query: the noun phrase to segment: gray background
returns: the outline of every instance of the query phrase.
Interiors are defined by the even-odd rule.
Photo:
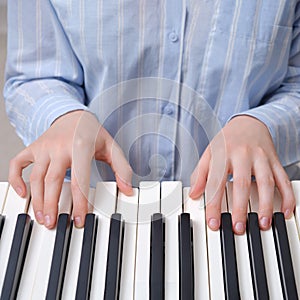
[[[6,116],[2,93],[4,81],[4,75],[6,52],[6,34],[7,30],[6,19],[6,0],[0,0],[0,181],[7,181],[8,177],[8,168],[10,159],[16,155],[20,151],[24,148],[22,141],[18,137],[15,132],[13,127],[10,124]],[[28,176],[28,172],[25,172],[25,178],[29,177]]]

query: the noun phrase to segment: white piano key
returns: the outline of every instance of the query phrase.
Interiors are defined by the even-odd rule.
[[[178,225],[178,217],[182,212],[183,201],[182,200],[182,182],[161,182],[161,212],[165,217],[165,299],[168,300],[179,299],[179,256]]]
[[[79,270],[81,253],[84,230],[83,228],[76,228],[73,224],[69,249],[68,257],[65,274],[65,278],[62,291],[62,299],[75,299],[77,282]],[[94,203],[95,193],[96,193],[94,189],[90,189],[89,194],[89,201],[88,212],[92,212],[93,208],[92,204]]]
[[[274,241],[272,228],[268,229],[270,230],[261,231],[261,237],[264,256],[265,265],[270,299],[279,299],[277,300],[283,299],[283,296],[281,288],[281,284],[278,266],[277,261],[276,251]],[[251,189],[250,200],[250,207],[252,212],[258,212],[259,204],[259,200],[257,187],[256,183],[252,183]],[[273,206],[276,206],[275,201]]]
[[[294,216],[293,217],[287,220],[286,219],[286,224],[289,241],[292,260],[295,278],[298,294],[300,294],[300,243],[296,224]]]
[[[225,299],[224,286],[223,270],[222,259],[221,247],[220,230],[214,231],[210,229],[207,224],[207,250],[208,254],[209,276],[210,298],[212,300],[218,300]],[[225,194],[224,194],[221,208],[221,212],[227,212],[227,206]]]
[[[55,228],[50,230],[45,228],[37,230],[42,233],[39,238],[41,242],[42,247],[39,248],[39,253],[35,253],[32,259],[36,259],[38,262],[36,266],[35,274],[32,274],[35,278],[32,286],[27,286],[26,288],[31,290],[30,299],[35,300],[41,299],[45,298],[47,290],[49,276],[51,267],[52,257],[54,247],[56,232]],[[70,183],[64,183],[62,189],[59,201],[58,209],[58,213],[71,213],[72,199],[70,185]],[[38,226],[36,222],[37,227]]]
[[[137,224],[138,202],[138,189],[133,189],[134,195],[129,197],[119,192],[118,196],[117,205],[117,213],[121,214],[125,223],[122,258],[121,275],[119,298],[121,300],[134,299],[134,288],[135,266],[136,244]]]
[[[6,198],[9,185],[9,183],[7,182],[0,182],[0,213],[1,215],[4,207],[5,200]]]
[[[294,273],[297,289],[299,295],[300,293],[300,244],[295,216],[293,215],[290,219],[286,219],[286,225],[289,242],[290,249],[293,266]],[[279,192],[276,188],[274,198],[274,211],[279,212],[281,211],[281,197]]]
[[[295,215],[295,219],[297,226],[299,239],[300,237],[300,180],[296,181],[293,181],[292,184],[294,192],[294,193],[296,200]]]
[[[103,299],[104,294],[105,282],[107,259],[107,253],[109,237],[110,221],[111,215],[115,212],[116,204],[117,190],[117,186],[115,182],[99,182],[96,187],[96,192],[94,200],[93,208],[93,212],[98,216],[98,228],[96,244],[95,249],[93,270],[91,288],[90,295],[90,299]]]
[[[71,239],[69,249],[68,259],[66,269],[64,284],[62,292],[62,299],[75,299],[77,282],[79,270],[81,250],[81,248],[83,237],[84,230],[81,227],[80,229],[73,226],[72,231]]]
[[[140,182],[139,190],[138,219],[137,232],[136,255],[135,282],[135,299],[149,299],[150,258],[150,244],[151,222],[151,216],[155,213],[160,212],[160,182],[150,182]]]
[[[9,185],[8,182],[0,182],[0,247],[1,245],[1,236],[3,228],[5,221],[5,217],[6,216],[2,215],[2,210],[3,210],[6,197]]]
[[[28,212],[30,216],[34,221],[32,227],[31,237],[29,242],[28,249],[24,265],[23,272],[20,282],[19,290],[17,299],[31,299],[31,295],[34,284],[35,279],[35,274],[38,267],[38,261],[37,256],[38,258],[40,252],[43,251],[43,234],[47,229],[43,226],[38,224],[35,219],[32,204],[30,204]]]
[[[194,272],[194,291],[195,299],[209,299],[209,291],[208,268],[207,251],[206,234],[206,230],[205,209],[204,196],[196,200],[192,200],[189,196],[189,188],[184,188],[183,192],[184,198],[184,212],[189,213],[192,221],[193,231],[193,238]]]
[[[246,232],[242,235],[235,235],[236,258],[237,262],[238,274],[240,293],[241,299],[254,299],[254,296],[252,286],[251,268],[250,263],[248,247],[247,234]],[[227,186],[227,197],[228,209],[230,213],[232,213],[233,205],[233,183],[228,181]],[[248,206],[248,213],[249,211],[249,204]]]
[[[27,188],[27,194],[25,198],[18,196],[14,189],[10,186],[8,190],[6,199],[2,214],[5,215],[5,224],[3,229],[1,238],[0,255],[1,268],[0,269],[0,291],[2,288],[5,274],[11,247],[13,236],[14,231],[17,219],[19,213],[26,213],[28,208],[29,202],[29,188]]]
[[[3,214],[6,215],[13,215],[13,216],[20,213],[26,213],[29,205],[30,191],[28,184],[27,187],[27,195],[23,198],[18,195],[10,185],[7,194],[5,204],[3,210]]]

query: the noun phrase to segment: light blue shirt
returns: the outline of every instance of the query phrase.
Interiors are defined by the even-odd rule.
[[[239,114],[247,114],[264,122],[269,129],[282,164],[286,166],[300,160],[300,2],[295,0],[215,1],[143,0],[95,1],[73,0],[9,0],[8,5],[8,51],[5,88],[4,92],[8,116],[26,145],[37,139],[59,116],[76,109],[87,109],[96,114],[101,122],[121,146],[134,171],[134,181],[145,180],[181,180],[188,186],[190,176],[203,151],[216,133],[233,117]],[[108,169],[99,164],[101,178],[112,179],[112,175]]]

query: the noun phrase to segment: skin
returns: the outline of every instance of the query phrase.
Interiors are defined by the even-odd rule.
[[[281,209],[287,219],[292,216],[295,205],[295,199],[289,178],[280,163],[275,150],[271,136],[267,128],[263,123],[256,119],[248,116],[239,116],[232,119],[212,141],[203,154],[198,164],[191,177],[191,184],[190,197],[196,200],[205,190],[207,199],[206,214],[207,223],[212,230],[218,230],[220,224],[221,202],[228,174],[233,174],[233,208],[232,215],[233,229],[236,234],[240,234],[244,233],[246,226],[247,208],[247,204],[250,194],[251,180],[251,176],[254,175],[257,183],[259,198],[259,210],[258,214],[260,227],[263,231],[269,229],[272,221],[274,188],[277,187],[282,197],[282,202]]]
[[[30,179],[31,194],[34,211],[37,221],[49,228],[53,228],[56,223],[59,197],[66,170],[72,168],[71,185],[73,199],[73,217],[77,227],[83,227],[88,208],[87,199],[89,184],[91,160],[94,158],[108,163],[114,171],[118,187],[126,196],[133,193],[131,184],[132,170],[124,156],[123,152],[106,130],[101,126],[92,114],[82,111],[74,111],[58,118],[46,132],[33,143],[17,155],[10,163],[9,182],[20,196],[26,196],[26,187],[22,177],[22,170],[29,165],[34,163]],[[287,218],[291,216],[295,205],[295,200],[290,182],[278,159],[269,131],[263,123],[249,116],[238,116],[231,120],[213,140],[207,148],[201,158],[191,177],[191,183],[190,198],[197,199],[205,190],[207,202],[206,216],[209,227],[216,231],[220,225],[221,201],[223,195],[228,174],[233,174],[233,229],[235,233],[242,234],[245,230],[247,211],[247,203],[250,193],[251,175],[255,175],[257,182],[260,201],[259,206],[259,217],[261,229],[269,229],[271,222],[273,209],[272,198],[276,184],[282,196],[282,210]]]
[[[107,131],[102,127],[91,113],[82,111],[75,111],[59,117],[46,132],[33,143],[21,152],[10,162],[9,181],[12,186],[20,196],[26,196],[26,187],[22,177],[22,170],[29,165],[34,163],[33,169],[30,178],[31,195],[33,207],[37,221],[50,229],[55,226],[58,212],[58,201],[67,168],[71,168],[71,187],[73,199],[73,215],[76,227],[80,227],[84,226],[85,216],[88,210],[88,206],[87,197],[89,188],[90,168],[91,162],[93,158],[104,161],[110,165],[115,174],[117,184],[121,192],[127,195],[132,195],[131,181],[132,171],[120,148],[114,141]]]

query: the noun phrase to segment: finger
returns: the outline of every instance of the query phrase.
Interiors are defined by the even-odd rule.
[[[206,206],[206,217],[208,226],[213,230],[219,229],[221,212],[222,202],[224,195],[228,171],[228,166],[224,167],[224,160],[221,161],[222,156],[217,156],[211,164],[211,167],[209,171],[205,194]]]
[[[26,148],[10,161],[9,172],[8,178],[9,182],[20,197],[25,197],[26,193],[27,193],[26,189],[26,185],[22,177],[22,170],[32,163],[33,163],[34,159],[34,158],[31,151],[29,147],[27,148]]]
[[[75,226],[79,228],[84,227],[85,217],[88,211],[88,197],[90,182],[90,172],[91,158],[90,153],[87,153],[87,151],[82,151],[80,158],[76,155],[73,156],[72,166],[71,171],[71,187],[73,199],[73,215]]]
[[[284,214],[286,218],[290,218],[293,214],[294,209],[296,204],[296,200],[294,194],[291,183],[285,171],[278,160],[276,160],[273,164],[272,168],[275,181],[277,187],[282,197],[282,201],[281,210]]]
[[[190,182],[191,186],[190,193],[190,198],[195,199],[199,198],[204,192],[206,184],[209,168],[210,158],[211,160],[210,152],[209,148],[207,148],[200,159],[199,162],[196,167],[191,176]]]
[[[236,234],[242,234],[245,232],[247,215],[248,205],[248,201],[250,196],[251,180],[251,163],[248,155],[240,151],[238,155],[234,159],[232,162],[233,176],[233,198],[232,217],[233,229]]]
[[[115,141],[110,137],[108,137],[106,141],[107,149],[106,147],[107,156],[106,154],[107,159],[106,163],[109,163],[111,167],[114,172],[119,190],[125,194],[125,195],[130,196],[133,194],[133,191],[131,183],[132,177],[132,170],[121,149]]]
[[[257,184],[259,199],[259,209],[258,213],[260,229],[265,230],[270,228],[272,220],[273,210],[273,204],[275,183],[272,171],[270,166],[269,161],[266,157],[261,157],[256,159],[253,167],[253,172],[255,176]]]
[[[48,169],[49,163],[49,157],[43,157],[45,158],[41,158],[36,162],[35,163],[30,176],[31,198],[31,200],[33,207],[36,219],[40,224],[44,224],[44,216],[43,212],[44,208],[44,179]]]
[[[44,188],[44,223],[46,227],[50,229],[54,227],[56,223],[58,210],[58,204],[63,182],[64,180],[66,170],[68,166],[67,166],[65,161],[61,159],[52,159],[49,165],[46,176],[45,175]]]

